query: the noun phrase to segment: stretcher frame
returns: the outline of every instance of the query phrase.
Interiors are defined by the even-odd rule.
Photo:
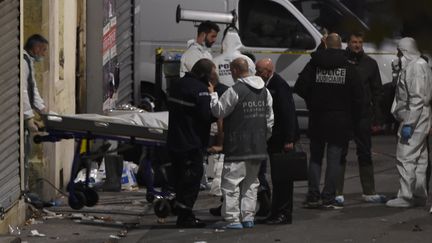
[[[46,114],[42,114],[41,117],[44,122],[45,128],[45,135],[37,135],[34,139],[36,143],[47,142],[57,142],[63,139],[74,139],[76,144],[72,166],[70,180],[67,187],[69,194],[69,205],[75,209],[79,209],[85,206],[93,206],[97,204],[98,198],[97,192],[89,187],[90,159],[96,155],[90,154],[90,140],[107,140],[122,141],[131,144],[138,144],[144,146],[148,149],[160,146],[166,146],[167,130],[159,128],[155,128],[110,122],[106,121],[94,120],[87,118]],[[172,193],[164,191],[160,192],[154,189],[151,168],[151,160],[148,158],[144,158],[145,167],[148,168],[144,171],[144,175],[147,190],[146,197],[147,201],[151,202],[156,198],[169,198],[173,197]],[[86,179],[84,185],[77,185],[74,181],[82,162],[86,169]],[[80,152],[83,140],[87,140],[86,156],[82,156]],[[85,200],[81,192],[87,197]]]

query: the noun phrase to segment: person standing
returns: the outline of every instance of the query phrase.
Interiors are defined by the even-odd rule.
[[[365,97],[363,101],[363,113],[360,120],[354,124],[354,141],[356,145],[360,179],[363,191],[362,197],[364,201],[374,203],[384,203],[386,199],[384,195],[376,194],[375,188],[374,173],[371,150],[372,143],[371,138],[371,130],[376,131],[380,131],[380,127],[383,122],[383,117],[380,106],[383,95],[383,89],[379,69],[376,61],[363,52],[363,40],[364,38],[362,33],[352,33],[349,37],[347,50],[348,59],[354,66],[357,71],[358,76],[364,87]],[[342,154],[341,167],[341,173],[339,178],[339,182],[337,186],[337,195],[336,200],[343,205],[344,200],[343,193],[345,169],[347,161],[346,157],[348,153],[348,147],[345,147]]]
[[[426,142],[429,131],[431,127],[431,108],[430,106],[432,98],[432,75],[431,70],[426,61],[421,56],[414,39],[409,37],[401,39],[398,44],[398,56],[400,59],[401,68],[397,81],[395,98],[391,110],[393,115],[400,124],[398,131],[398,140],[396,152],[396,164],[400,177],[400,188],[396,198],[388,201],[386,205],[390,207],[403,207],[424,206],[428,195],[426,187],[426,171],[428,163],[428,152]]]
[[[232,27],[226,30],[226,31],[222,41],[222,53],[214,58],[213,61],[217,68],[220,83],[230,87],[230,86],[234,85],[234,81],[231,74],[230,69],[230,64],[233,60],[237,58],[241,58],[245,59],[248,63],[249,71],[251,75],[255,75],[255,63],[247,56],[241,53],[240,50],[243,46],[239,36],[236,29]]]
[[[294,150],[294,144],[299,138],[299,132],[295,106],[291,89],[286,81],[274,71],[274,66],[270,58],[258,60],[256,67],[256,74],[262,78],[271,94],[273,99],[274,125],[272,135],[268,142],[268,154],[276,153],[287,152]],[[272,182],[273,188],[272,195],[273,195],[270,215],[266,218],[265,223],[270,225],[275,224],[292,224],[293,196],[293,181],[289,177],[283,178],[277,178],[272,175]],[[271,159],[269,164],[272,165]]]
[[[34,66],[35,62],[41,62],[47,53],[48,47],[48,41],[42,36],[38,34],[34,34],[28,38],[25,44],[23,56],[24,60],[23,71],[23,80],[22,84],[23,90],[22,95],[24,115],[24,125],[26,137],[25,142],[25,159],[24,157],[25,168],[24,183],[25,191],[29,190],[28,180],[29,158],[31,151],[31,138],[33,134],[38,132],[40,125],[35,120],[34,110],[38,113],[45,113],[47,112],[45,103],[40,95],[35,77],[35,70]]]
[[[206,21],[201,23],[198,27],[197,32],[197,36],[195,40],[190,40],[188,43],[188,48],[186,52],[182,56],[180,62],[180,77],[184,76],[186,72],[190,72],[195,63],[199,60],[203,58],[207,59],[212,60],[212,56],[210,48],[216,41],[217,36],[220,29],[218,25],[210,21]]]
[[[212,77],[216,76],[215,66],[209,59],[200,59],[184,77],[173,83],[168,102],[169,118],[167,146],[173,166],[173,177],[170,184],[174,185],[174,190],[176,194],[176,211],[178,216],[176,223],[177,227],[192,228],[196,228],[205,227],[205,223],[195,217],[192,210],[198,195],[200,186],[200,181],[203,174],[203,153],[207,148],[209,142],[210,126],[212,119],[210,109],[210,98],[207,87]]]
[[[304,99],[309,110],[309,120],[308,135],[310,139],[310,159],[308,177],[308,192],[305,204],[305,208],[316,208],[321,207],[333,209],[337,209],[342,207],[335,201],[336,187],[340,170],[340,163],[343,150],[352,136],[354,124],[359,121],[363,105],[364,92],[363,87],[353,67],[348,61],[345,51],[341,49],[341,39],[339,35],[331,32],[325,40],[327,49],[314,52],[310,61],[301,72],[294,88],[295,92]],[[327,164],[324,187],[320,193],[320,184],[322,161],[325,149],[327,156]]]
[[[214,116],[220,118],[224,118],[224,136],[223,153],[225,154],[221,186],[224,202],[223,200],[222,214],[224,218],[228,223],[225,227],[231,229],[252,228],[254,225],[254,220],[256,207],[257,191],[259,184],[258,173],[261,161],[267,158],[266,147],[266,140],[271,134],[271,129],[273,124],[272,98],[269,91],[265,88],[265,84],[260,77],[250,75],[247,61],[241,57],[231,61],[230,68],[231,73],[236,83],[231,87],[219,98],[210,84],[209,91],[211,94],[211,111]]]

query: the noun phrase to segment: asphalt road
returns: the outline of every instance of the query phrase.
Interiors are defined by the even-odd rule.
[[[307,188],[306,182],[299,182],[295,184],[293,224],[278,226],[257,225],[253,229],[233,230],[218,230],[212,224],[218,222],[220,218],[211,216],[208,212],[209,208],[218,205],[219,199],[204,192],[200,193],[199,199],[195,207],[197,216],[209,223],[209,227],[202,229],[179,229],[175,227],[175,217],[168,217],[164,223],[158,223],[152,212],[152,206],[144,200],[144,189],[137,192],[105,193],[101,194],[101,203],[95,207],[73,212],[95,217],[99,220],[84,218],[80,215],[75,215],[75,219],[71,219],[70,214],[71,210],[66,206],[49,208],[50,210],[63,213],[63,217],[47,219],[36,218],[38,224],[30,224],[21,229],[20,239],[29,242],[150,242],[224,242],[349,242],[403,242],[428,243],[432,242],[432,216],[428,213],[431,202],[425,207],[406,209],[387,208],[384,204],[374,204],[364,203],[361,199],[361,189],[355,155],[355,147],[351,144],[349,154],[345,186],[345,207],[340,210],[331,210],[303,209],[301,204],[304,199]],[[395,138],[390,136],[379,136],[373,138],[373,156],[375,168],[376,189],[378,193],[383,194],[390,198],[395,196],[398,189],[398,176],[395,166],[394,158],[395,150]],[[46,235],[43,237],[29,237],[30,230],[36,230]],[[306,138],[303,142],[306,149],[308,145]],[[124,235],[119,239],[115,239],[120,235]]]

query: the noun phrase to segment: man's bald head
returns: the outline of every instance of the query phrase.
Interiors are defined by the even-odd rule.
[[[235,80],[239,78],[249,76],[248,62],[243,58],[235,58],[230,64],[230,68],[233,79]]]
[[[328,48],[337,49],[341,49],[342,47],[342,41],[340,36],[336,33],[331,33],[326,37],[325,41],[327,49]]]
[[[256,63],[256,75],[261,77],[263,80],[267,82],[273,74],[274,70],[274,66],[272,60],[269,58],[265,58],[260,60]]]

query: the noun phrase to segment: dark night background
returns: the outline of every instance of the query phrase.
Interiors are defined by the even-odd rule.
[[[425,52],[432,53],[432,0],[341,0],[345,5],[365,22],[369,25],[370,29],[367,38],[379,44],[385,37],[404,37],[409,36],[416,39],[420,49]]]

